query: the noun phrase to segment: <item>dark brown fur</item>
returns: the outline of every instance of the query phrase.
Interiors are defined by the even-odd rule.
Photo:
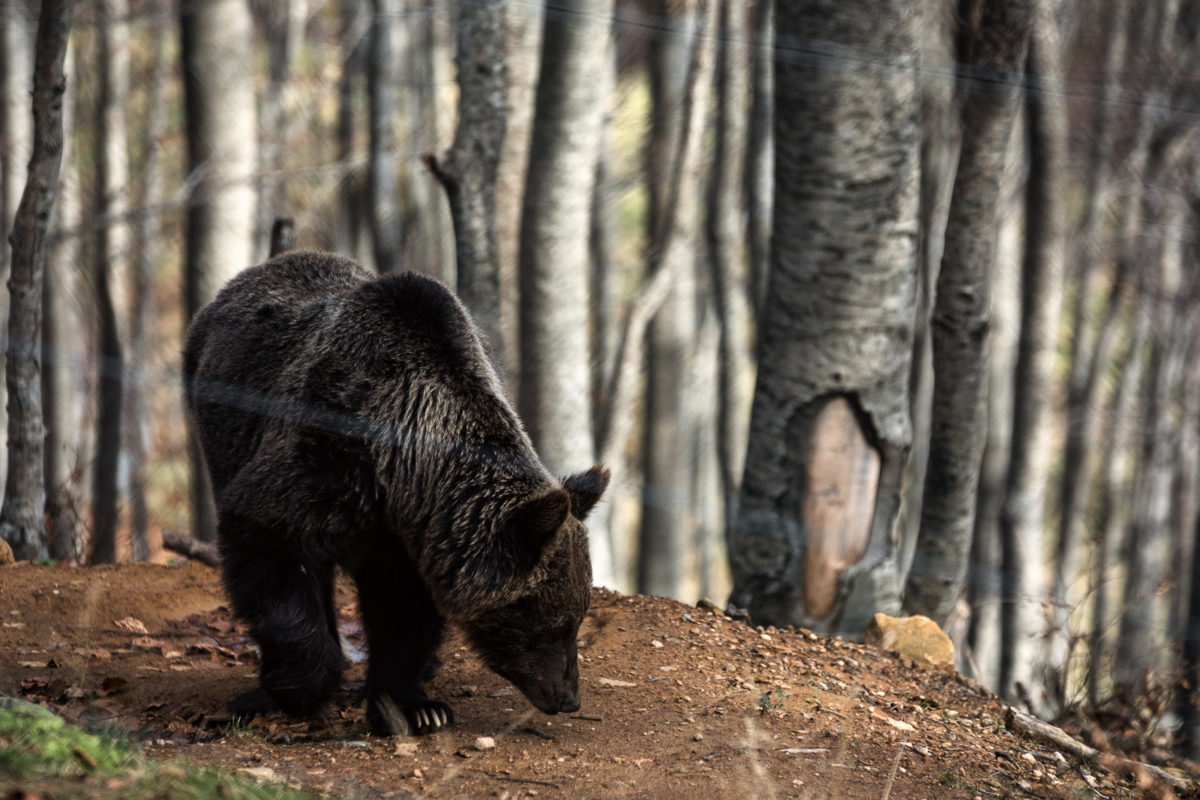
[[[584,518],[608,485],[608,473],[598,467],[558,482],[541,464],[509,403],[465,308],[443,285],[414,273],[376,279],[349,260],[326,254],[294,251],[240,274],[191,322],[184,353],[185,391],[213,483],[225,582],[236,612],[248,622],[262,652],[261,690],[240,697],[234,708],[251,713],[273,705],[299,716],[318,711],[337,686],[344,666],[331,599],[335,566],[343,566],[356,582],[369,648],[367,690],[368,718],[375,732],[425,732],[453,720],[451,709],[423,692],[446,619],[457,623],[489,666],[514,684],[543,712],[574,711],[580,706],[575,638],[588,604],[591,579]]]

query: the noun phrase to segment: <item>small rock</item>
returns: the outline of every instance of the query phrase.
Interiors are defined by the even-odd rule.
[[[14,564],[14,554],[9,544],[4,539],[0,539],[0,565]]]
[[[408,757],[415,756],[418,746],[415,742],[401,742],[396,744],[394,752],[394,755]]]
[[[654,648],[660,648],[664,647],[663,643],[661,641],[655,640],[651,642],[651,643]]]
[[[627,688],[636,687],[637,683],[602,677],[598,679],[598,683],[603,686],[617,687],[622,688]]]
[[[474,748],[479,751],[484,751],[495,748],[496,745],[493,737],[481,736],[476,739],[474,743]]]
[[[954,669],[954,647],[948,636],[930,618],[919,615],[899,618],[877,612],[866,628],[863,642],[881,649],[897,651],[903,659],[928,667],[950,670]]]
[[[703,733],[698,732],[693,735],[692,740],[698,742],[704,739]]]

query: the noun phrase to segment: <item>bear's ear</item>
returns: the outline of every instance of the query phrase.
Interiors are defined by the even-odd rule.
[[[522,571],[532,569],[537,563],[568,515],[570,507],[570,498],[566,490],[554,489],[524,500],[509,516],[505,525],[508,540],[504,546],[513,548],[517,568]]]
[[[583,521],[602,496],[610,481],[610,472],[606,469],[597,465],[586,471],[565,478],[563,484],[570,497],[570,511],[578,520]]]

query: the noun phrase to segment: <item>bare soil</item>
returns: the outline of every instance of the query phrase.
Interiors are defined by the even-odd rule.
[[[232,726],[226,704],[256,682],[256,653],[243,628],[230,617],[217,573],[197,562],[179,566],[39,567],[20,564],[0,569],[0,693],[47,705],[72,720],[112,720],[136,732],[151,757],[179,757],[251,773],[318,792],[369,797],[709,798],[732,797],[858,798],[1159,797],[1163,789],[1084,764],[1004,728],[1002,701],[966,679],[905,664],[892,654],[802,631],[759,630],[717,611],[653,597],[625,596],[598,589],[580,635],[583,708],[576,714],[548,717],[535,711],[512,686],[482,666],[454,631],[440,652],[444,663],[429,692],[455,707],[457,726],[427,737],[382,739],[368,735],[361,704],[364,648],[352,591],[339,589],[342,632],[355,663],[338,698],[321,720],[261,718],[248,725]]]

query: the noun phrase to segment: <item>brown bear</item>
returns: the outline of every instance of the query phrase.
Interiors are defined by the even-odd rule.
[[[184,350],[184,391],[213,486],[224,582],[236,613],[247,622],[261,652],[261,688],[239,696],[232,707],[241,716],[277,708],[297,716],[314,714],[330,699],[345,667],[333,606],[334,568],[341,566],[356,584],[369,653],[366,686],[368,722],[375,733],[426,733],[453,721],[452,709],[424,693],[446,620],[456,623],[488,666],[515,685],[545,714],[579,709],[576,636],[590,600],[591,571],[584,519],[606,488],[610,475],[599,466],[558,481],[541,463],[508,400],[473,322],[458,299],[437,281],[412,273],[375,278],[349,259],[315,252],[290,252],[238,275],[191,321]]]

